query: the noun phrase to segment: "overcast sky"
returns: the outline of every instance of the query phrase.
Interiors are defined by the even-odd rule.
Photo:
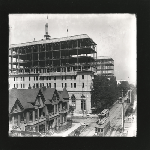
[[[30,42],[34,40],[38,41],[39,40],[44,39],[45,29],[45,25],[47,21],[47,15],[48,15],[48,24],[49,28],[48,31],[51,38],[58,38],[67,36],[67,26],[68,28],[68,36],[78,35],[83,34],[87,34],[97,44],[98,56],[108,56],[114,58],[114,72],[117,80],[127,80],[134,83],[136,82],[136,19],[135,15],[127,14],[11,14],[9,17],[9,25],[10,29],[9,40],[9,44],[17,44],[21,43]]]

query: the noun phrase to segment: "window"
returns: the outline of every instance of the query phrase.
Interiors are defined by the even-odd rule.
[[[29,80],[30,82],[30,78],[29,76]]]
[[[65,75],[65,79],[66,81],[66,77]]]
[[[38,83],[36,83],[36,88],[38,88]]]
[[[43,86],[44,88],[44,84],[43,82]]]
[[[38,76],[36,76],[36,80],[38,80]]]
[[[71,79],[72,81],[72,77],[71,75]]]
[[[42,83],[40,83],[40,87],[42,87]]]
[[[63,77],[62,75],[62,79],[63,81]]]
[[[76,99],[73,93],[71,97],[73,107],[76,108]]]
[[[23,88],[25,88],[25,84],[23,84]]]
[[[15,85],[14,83],[14,87],[15,89]]]
[[[103,132],[103,129],[101,129],[101,132]]]
[[[86,110],[85,100],[81,100],[81,110]]]
[[[63,82],[62,84],[62,89],[63,87]]]
[[[82,83],[82,88],[84,88],[84,83]]]
[[[56,76],[54,76],[54,80],[56,80]]]
[[[74,83],[74,88],[76,88],[76,83]]]
[[[71,89],[72,87],[72,82],[71,84]]]
[[[48,87],[48,82],[47,84],[47,89]]]
[[[51,80],[51,76],[49,76],[49,80]]]
[[[15,78],[14,76],[14,80],[15,82]]]
[[[29,86],[30,88],[30,83]]]
[[[54,83],[54,88],[56,88],[56,83]]]
[[[35,80],[35,75],[34,77],[34,82]]]
[[[21,76],[21,80],[22,82],[22,78]]]
[[[67,83],[65,83],[65,87],[67,88]]]
[[[23,76],[23,80],[24,82],[24,78]]]
[[[74,76],[74,80],[76,80],[76,76]]]
[[[82,79],[84,79],[84,75],[82,75]]]
[[[47,75],[47,81],[49,79]]]
[[[35,88],[35,84],[34,83],[33,88]]]
[[[16,81],[18,81],[18,77],[16,77]]]
[[[49,87],[51,88],[51,83],[49,83]]]
[[[22,85],[21,83],[21,87],[22,89]]]

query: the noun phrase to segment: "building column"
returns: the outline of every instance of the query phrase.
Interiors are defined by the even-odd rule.
[[[63,121],[63,118],[61,113],[60,118],[60,122],[62,125]]]
[[[54,103],[54,113],[54,115],[56,111],[55,110],[56,110],[55,107],[56,107]]]
[[[59,118],[57,118],[57,126],[59,126],[59,121],[58,123]]]
[[[20,114],[18,114],[18,126],[20,126]]]
[[[35,110],[33,110],[32,115],[33,118],[32,121],[35,122]]]
[[[26,112],[26,122],[28,125],[29,121],[29,112]]]
[[[12,125],[14,125],[14,114],[12,117]]]
[[[58,103],[57,106],[57,113],[59,113],[58,107]]]
[[[60,103],[60,110],[62,110],[62,103]]]

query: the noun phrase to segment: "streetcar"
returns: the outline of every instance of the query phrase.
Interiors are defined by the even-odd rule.
[[[97,122],[96,121],[95,130],[95,135],[98,136],[105,136],[110,128],[109,112],[109,109],[104,109],[99,115],[98,113],[99,118]]]

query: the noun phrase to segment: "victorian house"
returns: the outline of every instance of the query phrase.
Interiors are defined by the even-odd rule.
[[[50,88],[42,87],[44,88],[24,89],[13,89],[9,90],[9,125],[13,127],[17,126],[21,128],[22,130],[31,131],[44,131],[48,130],[52,128],[57,130],[58,129],[62,126],[66,125],[67,123],[67,115],[69,108],[69,96],[67,91],[65,87],[62,91],[58,91],[54,88]]]

